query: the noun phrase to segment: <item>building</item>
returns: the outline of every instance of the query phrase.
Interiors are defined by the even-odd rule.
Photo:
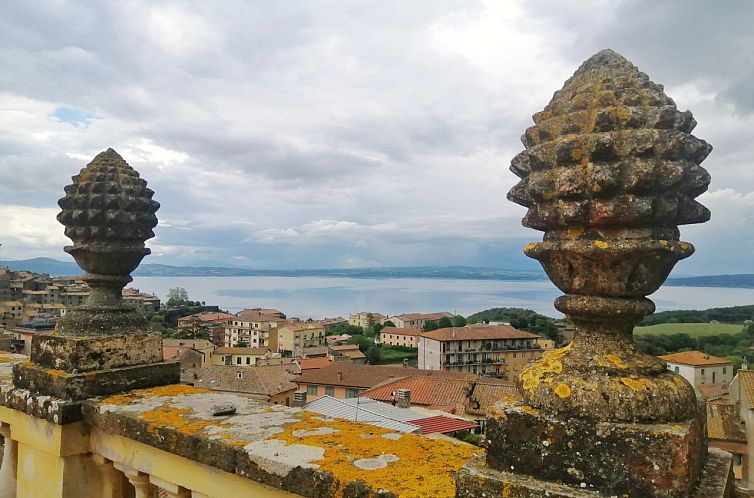
[[[280,310],[257,308],[244,310],[229,319],[228,323],[225,326],[225,338],[224,343],[226,347],[233,347],[240,344],[241,345],[253,347],[264,347],[269,345],[269,334],[270,330],[278,326],[279,323],[285,321],[285,315]]]
[[[754,371],[744,368],[738,371],[729,385],[729,405],[733,406],[735,411],[732,423],[728,409],[710,408],[710,406],[719,403],[708,403],[708,435],[712,435],[710,446],[720,448],[733,453],[734,461],[734,467],[740,467],[740,479],[737,475],[736,485],[746,491],[741,496],[749,496],[754,489],[754,466],[750,464],[754,458]],[[733,428],[737,426],[742,428],[744,432],[743,437]],[[741,444],[741,439],[745,439],[746,443],[745,452]],[[711,433],[709,417],[711,413],[713,416]],[[720,417],[719,422],[716,417]]]
[[[192,375],[193,379],[191,383],[196,387],[209,389],[217,391],[224,391],[248,395],[249,397],[275,404],[290,406],[297,384],[294,382],[297,376],[296,365],[291,363],[286,365],[238,367],[215,366],[197,370]]]
[[[162,342],[163,348],[163,356],[166,361],[181,361],[182,368],[202,368],[214,364],[215,346],[211,341],[204,339],[185,339],[163,338]],[[193,351],[197,354],[187,354],[187,351]]]
[[[344,345],[329,346],[329,357],[336,362],[347,362],[352,363],[365,364],[367,359],[365,355],[359,349],[358,345],[352,344],[348,344]]]
[[[185,336],[196,337],[207,337],[217,346],[225,346],[225,332],[226,326],[235,316],[228,313],[217,311],[206,311],[178,318],[177,321],[178,330]]]
[[[382,323],[386,320],[386,316],[379,313],[367,312],[360,312],[349,316],[348,321],[350,325],[361,327],[365,329],[377,323]]]
[[[315,322],[305,322],[303,323],[282,323],[270,331],[269,338],[269,345],[271,350],[282,354],[285,356],[300,356],[303,352],[304,348],[316,347],[325,345],[325,327]]]
[[[299,390],[307,391],[307,400],[311,401],[325,395],[341,399],[358,397],[366,390],[388,380],[420,373],[417,369],[403,366],[364,365],[347,363],[333,363],[323,368],[313,369],[302,372],[301,376],[296,380]]]
[[[542,350],[537,343],[538,335],[518,330],[510,326],[495,326],[476,324],[462,327],[455,327],[439,329],[424,333],[419,337],[418,356],[418,366],[422,369],[455,371],[494,376],[515,382],[526,365],[542,355]]]
[[[256,365],[259,359],[271,357],[271,353],[269,347],[219,347],[214,350],[213,365],[218,366],[240,366],[238,365],[252,366]]]
[[[749,477],[749,455],[747,439],[747,429],[738,413],[740,409],[737,405],[722,403],[708,403],[706,404],[707,422],[707,436],[709,446],[729,452],[733,455],[733,469],[734,477],[739,487],[750,489],[752,481]]]
[[[379,342],[384,345],[408,347],[411,348],[418,348],[419,338],[421,334],[421,329],[409,327],[396,327],[386,326],[380,330],[379,338]]]
[[[153,313],[159,310],[160,306],[160,299],[154,295],[140,292],[139,289],[129,288],[125,288],[123,291],[123,300],[124,304],[132,306],[144,313],[149,314]]]
[[[30,356],[31,352],[31,345],[33,337],[40,334],[49,334],[54,331],[55,323],[53,320],[34,320],[26,322],[21,322],[12,331],[13,338],[12,343],[12,348],[13,352]]]
[[[388,319],[398,328],[413,328],[422,329],[427,321],[435,321],[444,317],[451,318],[455,315],[448,312],[437,312],[433,313],[415,313],[398,315]]]
[[[687,351],[660,356],[659,358],[665,362],[668,369],[682,376],[693,386],[698,395],[702,395],[698,386],[705,384],[729,384],[733,378],[733,363],[727,359],[713,356],[699,351]]]

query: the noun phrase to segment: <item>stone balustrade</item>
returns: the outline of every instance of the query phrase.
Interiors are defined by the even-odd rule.
[[[483,457],[483,450],[459,441],[398,433],[373,426],[329,419],[295,408],[273,405],[234,394],[214,392],[183,385],[167,385],[88,400],[83,404],[83,420],[61,425],[54,422],[38,408],[50,401],[27,392],[29,412],[0,405],[0,433],[5,437],[6,449],[0,474],[0,498],[73,498],[96,497],[119,498],[152,498],[159,489],[166,497],[221,498],[232,496],[274,497],[295,496],[321,497],[402,496],[454,496],[456,487],[455,475],[470,459]],[[27,361],[26,357],[8,354],[0,357],[0,400],[16,399],[21,396],[12,384],[11,369],[15,363]],[[232,405],[237,409],[233,415],[212,416],[213,407]]]

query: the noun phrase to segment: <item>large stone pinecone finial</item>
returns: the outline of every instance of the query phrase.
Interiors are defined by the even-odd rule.
[[[690,112],[680,112],[662,89],[617,52],[605,49],[584,62],[542,112],[534,115],[535,124],[521,137],[526,149],[514,158],[510,168],[522,180],[508,193],[508,199],[529,208],[522,224],[545,232],[543,242],[526,245],[525,254],[540,261],[551,280],[566,294],[556,300],[556,307],[577,325],[577,336],[569,348],[551,353],[522,374],[523,396],[531,405],[577,416],[608,420],[681,420],[695,411],[693,389],[680,377],[667,372],[660,360],[634,351],[632,329],[644,315],[654,312],[654,304],[644,297],[659,289],[677,261],[693,254],[693,246],[679,240],[678,225],[708,221],[710,213],[694,199],[708,188],[710,177],[700,164],[712,150],[710,145],[690,134],[696,123]]]
[[[154,193],[139,175],[117,152],[110,148],[99,154],[77,175],[72,178],[73,183],[65,188],[66,195],[58,201],[61,208],[58,219],[65,227],[65,233],[74,243],[65,249],[86,273],[84,279],[90,286],[91,292],[88,304],[58,322],[58,331],[64,335],[87,335],[112,334],[146,329],[146,319],[132,309],[123,306],[121,293],[124,286],[133,279],[129,275],[150,252],[144,242],[154,236],[153,229],[157,224],[156,212],[160,204],[152,199]]]

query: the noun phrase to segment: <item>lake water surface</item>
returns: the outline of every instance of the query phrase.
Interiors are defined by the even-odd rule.
[[[277,308],[290,316],[319,319],[326,317],[344,316],[361,311],[371,311],[389,315],[413,312],[450,311],[464,316],[493,307],[519,307],[528,308],[549,316],[563,316],[553,308],[553,300],[562,293],[549,282],[439,279],[369,279],[310,277],[135,277],[132,286],[164,298],[170,288],[182,287],[187,290],[191,299],[205,302],[233,312],[246,308],[261,307]],[[754,289],[678,287],[664,286],[651,297],[659,311],[675,309],[697,309],[754,304]]]

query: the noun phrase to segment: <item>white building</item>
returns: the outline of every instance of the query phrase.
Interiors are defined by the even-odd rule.
[[[700,395],[699,386],[706,384],[722,384],[726,385],[732,381],[734,373],[732,362],[724,358],[717,357],[698,351],[688,351],[660,356],[659,358],[665,362],[668,369],[684,377],[694,388],[698,396]]]

